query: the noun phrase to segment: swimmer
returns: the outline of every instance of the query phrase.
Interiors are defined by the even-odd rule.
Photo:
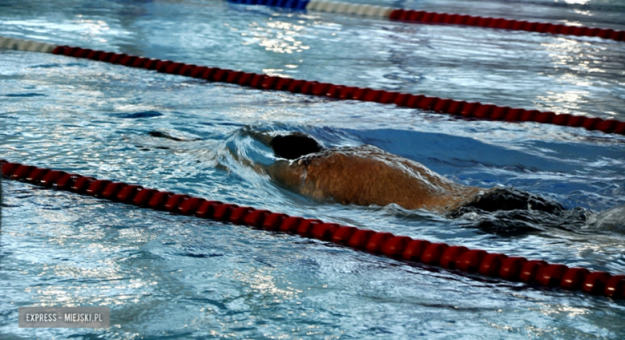
[[[558,203],[529,193],[509,188],[498,187],[487,189],[463,185],[452,181],[432,171],[420,163],[389,153],[370,145],[351,147],[326,148],[312,137],[301,133],[295,133],[276,137],[245,127],[243,133],[259,141],[272,149],[277,160],[269,165],[258,164],[239,156],[230,148],[226,148],[236,160],[260,173],[268,175],[275,183],[289,190],[317,201],[331,200],[343,204],[386,206],[390,204],[395,204],[409,210],[420,209],[431,211],[450,218],[462,218],[460,224],[503,235],[522,235],[527,232],[556,228],[575,230],[586,227],[589,220],[597,220],[597,225],[608,225],[610,230],[623,229],[613,227],[615,221],[622,226],[624,219],[604,218],[584,208],[566,209]],[[168,134],[151,131],[150,136],[178,141]],[[614,210],[617,215],[625,210],[624,205]]]
[[[558,213],[564,210],[561,205],[531,194],[511,189],[499,188],[485,189],[456,183],[432,171],[420,163],[389,153],[370,145],[354,147],[325,148],[312,137],[299,133],[274,137],[247,130],[250,135],[271,148],[278,160],[270,165],[253,165],[257,171],[265,173],[277,183],[287,189],[318,201],[330,199],[342,204],[352,204],[366,206],[373,205],[384,206],[394,203],[408,210],[422,209],[442,214],[456,214],[466,208],[477,208],[485,211],[508,210],[538,210],[550,213]]]

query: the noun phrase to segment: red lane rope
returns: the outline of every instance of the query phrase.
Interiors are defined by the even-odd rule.
[[[448,24],[524,31],[562,35],[585,36],[621,41],[625,41],[625,31],[577,26],[568,26],[560,24],[521,21],[507,19],[443,13],[398,9],[387,7],[355,4],[338,2],[299,0],[227,0],[230,2],[251,5],[263,5],[295,9],[305,9],[309,11],[316,11],[361,15],[375,17],[387,17],[391,20],[403,21],[411,23],[428,24]]]
[[[353,87],[313,81],[300,80],[203,66],[191,65],[182,63],[81,48],[79,47],[57,46],[52,53],[62,55],[93,60],[158,71],[158,72],[204,79],[208,81],[223,82],[261,89],[285,91],[345,100],[354,100],[375,102],[385,104],[394,104],[400,107],[414,108],[468,118],[513,122],[533,122],[573,127],[582,127],[588,130],[597,130],[608,133],[625,135],[625,123],[614,119],[592,118],[567,114],[557,114],[553,112],[544,112],[501,106],[418,95],[366,88]]]
[[[8,162],[0,159],[0,167],[3,177],[33,184],[134,205],[140,207],[166,211],[277,232],[287,233],[334,243],[353,249],[390,257],[395,259],[415,262],[468,273],[475,273],[510,281],[518,281],[551,287],[559,287],[569,290],[576,290],[595,295],[603,295],[614,298],[625,298],[625,275],[614,275],[601,271],[592,272],[583,268],[570,268],[561,264],[551,264],[541,260],[531,260],[521,257],[511,257],[498,253],[489,253],[483,250],[426,241],[384,232],[379,232],[299,217],[204,199],[187,195],[149,189],[142,186],[104,180],[48,169]]]
[[[596,37],[620,41],[625,41],[625,31],[609,29],[593,28],[581,26],[566,26],[568,25],[524,21],[507,19],[443,13],[398,9],[391,12],[389,17],[391,20],[429,24],[449,24],[513,30],[566,35]]]

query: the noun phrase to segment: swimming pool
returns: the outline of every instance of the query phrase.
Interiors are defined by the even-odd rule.
[[[240,204],[414,237],[624,274],[623,232],[589,225],[584,228],[554,228],[512,236],[480,230],[461,220],[452,220],[424,211],[406,211],[396,206],[362,207],[313,202],[284,190],[228,157],[228,148],[259,162],[270,162],[269,151],[240,133],[246,125],[265,130],[309,132],[330,146],[370,144],[417,161],[458,182],[480,186],[507,185],[553,198],[571,208],[577,206],[598,211],[625,203],[624,138],[587,130],[531,123],[516,124],[466,120],[379,104],[334,100],[227,85],[47,54],[0,51],[1,110],[0,151],[2,158]],[[453,272],[414,266],[320,242],[125,206],[14,182],[3,182],[5,197],[2,244],[1,334],[7,337],[204,338],[216,337],[353,338],[527,338],[621,338],[625,332],[623,303],[560,290],[462,276]],[[306,79],[559,112],[625,120],[623,72],[625,44],[593,38],[576,38],[472,28],[407,24],[324,13],[307,13],[210,1],[63,1],[51,3],[4,1],[1,14],[0,35]],[[388,6],[569,23],[623,29],[623,6],[616,1],[423,2],[384,2]],[[112,327],[107,330],[18,329],[16,321],[18,306],[89,306],[111,306]],[[163,131],[192,142],[176,142],[148,136],[149,131]]]

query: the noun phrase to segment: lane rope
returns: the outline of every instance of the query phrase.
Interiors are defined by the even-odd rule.
[[[8,38],[0,36],[0,48],[5,49],[22,51],[29,52],[33,52],[52,53],[57,46],[58,45],[54,45],[35,41],[18,39]]]
[[[158,72],[202,79],[209,81],[229,83],[258,89],[284,91],[337,99],[374,102],[384,104],[393,104],[399,107],[414,108],[437,113],[443,113],[459,117],[508,122],[532,122],[572,127],[580,127],[590,130],[597,130],[607,133],[625,135],[625,123],[614,119],[605,119],[546,112],[471,102],[390,91],[356,87],[273,76],[176,62],[82,48],[66,46],[58,46],[25,40],[0,37],[0,47],[23,51],[49,52],[54,54],[158,71]]]
[[[332,223],[328,223],[315,219],[306,219],[254,208],[152,189],[141,186],[83,176],[71,173],[15,163],[0,159],[0,169],[4,178],[127,204],[179,214],[271,231],[298,235],[302,237],[338,244],[355,250],[367,252],[400,260],[425,264],[466,273],[477,274],[509,281],[533,284],[550,287],[558,287],[568,290],[575,290],[594,295],[602,295],[616,299],[625,298],[625,275],[615,275],[602,271],[590,271],[584,268],[570,268],[562,264],[551,264],[542,260],[529,260],[523,257],[509,256],[498,253],[489,253],[483,250],[432,242],[393,234],[388,232],[380,232]]]
[[[297,10],[317,11],[383,18],[387,18],[394,21],[400,21],[408,23],[425,24],[445,24],[522,31],[563,35],[595,37],[619,41],[625,41],[625,31],[611,29],[593,28],[582,26],[571,26],[567,25],[525,21],[508,19],[433,12],[409,10],[388,7],[347,3],[330,1],[308,0],[227,0],[227,2],[250,5],[261,5],[286,8]]]

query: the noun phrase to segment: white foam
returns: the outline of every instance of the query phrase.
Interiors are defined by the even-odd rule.
[[[591,224],[594,228],[602,230],[609,230],[621,233],[625,233],[625,204],[618,206],[614,207],[601,213],[597,216],[595,221]]]

